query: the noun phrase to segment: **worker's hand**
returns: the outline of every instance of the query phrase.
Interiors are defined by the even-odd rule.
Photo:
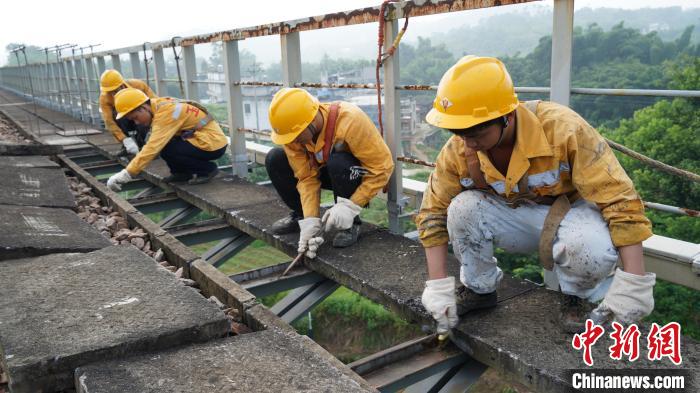
[[[597,324],[602,324],[607,322],[614,318],[614,320],[625,325],[637,322],[651,313],[654,307],[653,288],[655,284],[656,274],[648,272],[643,276],[626,272],[618,268],[616,272],[611,285],[603,300],[598,307],[591,312],[590,318]]]
[[[360,212],[362,208],[349,199],[338,197],[336,203],[328,210],[323,214],[322,222],[325,226],[325,231],[338,230],[344,230],[352,227],[354,219]]]
[[[321,219],[317,217],[312,217],[304,219],[298,221],[300,228],[300,237],[298,245],[298,253],[305,253],[308,258],[315,258],[317,250],[324,241],[323,237],[319,236],[321,232]]]
[[[109,178],[107,182],[107,186],[114,191],[121,191],[121,185],[128,182],[132,180],[132,178],[126,169],[124,169],[119,172],[113,175]]]
[[[122,140],[122,143],[125,149],[128,154],[134,155],[138,154],[139,150],[137,145],[135,141],[130,137],[127,137]]]
[[[437,333],[442,335],[446,333],[457,324],[458,320],[456,309],[455,280],[453,276],[445,278],[426,281],[426,285],[422,295],[422,303],[425,308],[433,317],[437,322]]]

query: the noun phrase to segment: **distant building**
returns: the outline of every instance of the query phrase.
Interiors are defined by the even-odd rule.
[[[273,86],[242,86],[244,122],[244,126],[248,128],[266,130],[270,129],[267,113],[272,97],[279,87]],[[226,103],[226,97],[225,84],[217,83],[209,83],[206,93],[208,98],[201,101],[211,103]],[[217,82],[221,82],[225,81],[225,76],[223,72],[208,72],[206,79],[212,81]],[[243,81],[251,81],[251,78],[242,78]]]
[[[245,128],[266,130],[270,128],[267,112],[273,96],[280,88],[276,86],[242,86],[244,121]],[[361,108],[378,127],[377,93],[367,94],[370,90],[360,89],[338,89],[318,88],[320,89],[308,89],[323,102],[342,101],[350,102]],[[375,83],[375,67],[366,67],[358,70],[327,75],[322,75],[323,83],[337,84],[342,83],[360,83],[364,84]],[[415,100],[412,96],[401,99],[401,128],[402,140],[406,141],[414,136],[419,117]],[[226,97],[225,84],[215,82],[225,82],[225,74],[219,71],[206,73],[206,79],[213,82],[207,85],[206,96],[202,101],[208,103],[226,103]],[[242,78],[243,81],[251,81],[251,78]]]

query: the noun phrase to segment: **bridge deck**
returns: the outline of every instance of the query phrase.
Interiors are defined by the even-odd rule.
[[[583,361],[581,353],[571,348],[572,335],[562,333],[557,323],[560,294],[508,277],[498,287],[499,305],[496,309],[465,316],[454,330],[452,340],[459,347],[482,363],[514,374],[524,383],[540,391],[563,392],[572,389],[568,370],[588,368]],[[334,249],[327,243],[323,245],[315,259],[306,261],[307,265],[317,272],[370,298],[419,323],[432,323],[421,304],[420,297],[427,276],[424,255],[421,244],[364,223],[362,234],[357,244],[346,249]],[[270,231],[273,222],[289,212],[271,188],[257,185],[222,173],[209,184],[195,186],[166,184],[161,180],[169,173],[163,160],[155,160],[140,176],[160,186],[171,188],[179,197],[205,211],[224,218],[228,223],[256,238],[261,239],[292,256],[296,253],[297,235],[274,236]],[[674,367],[668,359],[653,362],[643,359],[632,362],[612,360],[607,355],[607,349],[613,342],[607,335],[596,343],[595,368],[617,368],[656,369]],[[684,337],[682,347],[685,356],[682,367],[696,375],[700,370],[700,346],[697,341]],[[108,134],[83,137],[111,157],[120,148]],[[453,258],[448,262],[450,273],[458,277],[458,262]],[[641,326],[642,338],[646,337],[649,326]]]
[[[512,373],[523,382],[539,391],[556,392],[570,391],[571,383],[566,370],[587,368],[582,361],[581,353],[571,347],[571,335],[561,333],[555,321],[559,303],[559,294],[507,277],[499,288],[499,307],[465,316],[453,332],[452,339],[460,348],[482,363]],[[380,303],[419,323],[431,323],[431,319],[421,306],[420,296],[426,276],[424,255],[419,244],[404,237],[391,234],[385,230],[364,224],[360,243],[340,251],[324,244],[315,260],[307,260],[307,265],[315,271]],[[203,210],[222,218],[228,223],[256,238],[261,239],[290,255],[295,255],[297,235],[276,236],[270,233],[271,223],[288,212],[272,189],[222,174],[209,184],[196,186],[165,184],[162,180],[168,171],[162,161],[156,159],[141,176],[164,189],[174,191],[178,197]],[[605,352],[611,343],[607,336],[599,341],[594,348],[595,368],[674,368],[670,361],[651,362],[641,359],[633,363],[611,360]],[[683,369],[696,376],[700,368],[700,347],[696,341],[684,337],[682,343]],[[120,146],[107,133],[82,137],[86,141],[113,159]],[[279,322],[270,316],[270,312],[253,302],[241,302],[247,316],[254,316],[259,324],[272,327]],[[193,258],[183,262],[188,269],[187,275],[195,277],[212,266]],[[451,274],[458,275],[458,262],[451,258],[449,265]],[[231,293],[250,294],[231,281]],[[642,326],[643,338],[649,327]],[[695,387],[700,382],[695,377]]]

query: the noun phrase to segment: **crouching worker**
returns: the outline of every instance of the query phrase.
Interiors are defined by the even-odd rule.
[[[290,215],[275,222],[272,229],[276,235],[300,231],[299,250],[311,258],[315,257],[317,248],[323,241],[319,233],[338,230],[332,242],[334,247],[348,247],[358,240],[361,222],[358,216],[361,210],[386,185],[393,170],[393,160],[387,146],[370,118],[358,107],[347,102],[321,103],[307,91],[299,88],[283,88],[274,96],[269,109],[269,118],[272,129],[272,141],[284,147],[272,149],[266,157],[266,168],[272,184],[284,202],[291,210]],[[333,190],[335,203],[320,219],[320,188]]]
[[[427,259],[428,279],[422,298],[424,306],[438,322],[438,330],[444,332],[456,324],[458,316],[471,310],[497,306],[496,290],[503,275],[493,255],[494,245],[508,252],[527,253],[538,251],[543,267],[557,274],[563,296],[561,307],[561,324],[564,331],[577,333],[585,327],[586,311],[584,301],[604,299],[594,314],[601,320],[614,318],[626,324],[638,321],[652,311],[655,274],[645,272],[641,242],[651,236],[651,224],[644,214],[643,205],[631,181],[600,134],[569,107],[550,102],[518,102],[510,76],[502,63],[494,58],[466,56],[446,72],[439,85],[433,108],[425,118],[431,124],[454,133],[439,153],[435,170],[430,177],[416,222]],[[460,281],[464,284],[455,293],[455,279],[447,276],[446,262],[448,237],[461,264]],[[623,268],[615,270],[619,257]],[[615,272],[612,281],[606,279]]]
[[[138,89],[128,88],[119,92],[115,98],[115,104],[118,111],[117,119],[125,117],[140,125],[149,126],[151,130],[150,138],[140,152],[133,158],[125,169],[110,177],[107,184],[112,190],[121,190],[121,184],[128,182],[137,175],[158,155],[164,159],[172,174],[163,179],[167,182],[182,182],[186,181],[190,184],[201,184],[210,181],[218,172],[218,167],[214,161],[224,155],[227,145],[227,139],[217,122],[198,103],[181,101],[167,97],[151,99]]]
[[[124,80],[121,74],[116,70],[112,69],[108,69],[101,74],[100,83],[100,87],[101,93],[99,99],[100,108],[105,127],[114,137],[118,142],[122,143],[125,153],[132,155],[136,155],[141,147],[145,144],[146,137],[149,127],[136,124],[132,121],[124,117],[117,119],[117,111],[115,110],[114,99],[115,94],[126,88],[134,88],[140,90],[150,98],[155,98],[156,96],[149,86],[143,81],[136,79]]]

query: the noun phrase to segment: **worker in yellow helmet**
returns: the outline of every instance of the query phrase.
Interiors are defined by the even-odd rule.
[[[299,88],[283,88],[274,95],[269,110],[269,118],[272,129],[272,141],[284,147],[272,149],[266,157],[266,168],[273,185],[284,202],[292,210],[290,215],[275,222],[272,229],[275,234],[291,233],[300,230],[299,252],[304,252],[312,259],[323,240],[320,232],[337,230],[333,242],[334,247],[348,247],[358,240],[361,222],[359,218],[360,211],[386,185],[393,170],[393,160],[388,148],[371,119],[358,107],[348,102],[321,103],[307,91]],[[320,188],[332,190],[335,197],[335,204],[320,217]]]
[[[450,131],[453,135],[439,153],[434,171],[430,176],[416,221],[420,239],[426,251],[428,278],[422,297],[424,306],[438,322],[438,330],[443,333],[456,324],[459,316],[471,310],[496,306],[498,285],[503,275],[493,255],[494,245],[509,252],[528,253],[538,250],[543,267],[555,273],[564,296],[561,307],[561,327],[568,332],[582,331],[586,317],[584,300],[603,300],[591,316],[600,322],[614,318],[623,323],[635,322],[652,312],[655,275],[645,271],[641,242],[652,235],[650,222],[645,216],[642,202],[631,181],[601,135],[581,117],[569,108],[552,102],[518,102],[511,78],[503,64],[496,58],[465,56],[446,72],[440,82],[433,107],[426,118],[430,124]],[[448,277],[446,264],[449,239],[461,264],[460,280],[464,285],[456,289],[454,277]],[[622,269],[616,269],[618,257],[622,260]]]
[[[136,124],[151,128],[151,135],[141,151],[133,158],[125,169],[110,177],[106,185],[116,191],[121,190],[121,184],[126,183],[139,173],[158,155],[165,161],[172,173],[163,180],[169,182],[182,182],[186,181],[190,184],[201,184],[210,181],[218,172],[218,167],[214,161],[224,155],[228,142],[219,125],[199,103],[182,101],[168,97],[150,98],[140,90],[133,88],[126,88],[115,95],[115,106],[118,113],[116,119],[127,118]]]
[[[100,87],[101,93],[99,99],[100,108],[105,127],[114,137],[118,141],[122,143],[125,152],[131,155],[137,154],[139,149],[145,142],[146,136],[148,132],[148,127],[137,125],[132,121],[125,118],[116,119],[117,112],[115,111],[114,99],[115,94],[127,87],[135,88],[142,91],[150,98],[157,97],[146,82],[136,79],[131,79],[125,80],[117,70],[111,69],[107,69],[102,74],[100,80]]]

